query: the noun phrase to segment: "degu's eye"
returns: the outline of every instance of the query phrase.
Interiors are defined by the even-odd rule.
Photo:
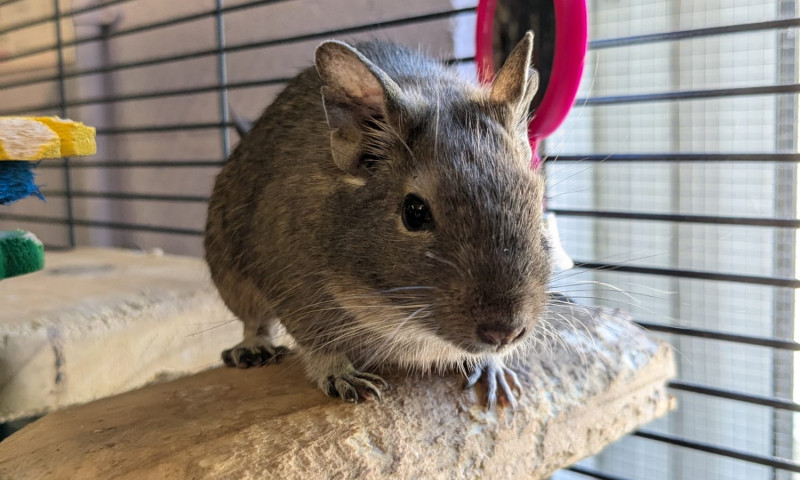
[[[424,200],[413,194],[408,194],[404,200],[402,210],[402,218],[404,226],[410,231],[414,231],[429,230],[433,228],[433,219],[430,209]]]

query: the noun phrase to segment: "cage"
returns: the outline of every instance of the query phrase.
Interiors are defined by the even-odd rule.
[[[669,385],[681,408],[574,466],[556,474],[554,478],[647,479],[677,478],[800,479],[800,405],[797,312],[797,255],[800,67],[798,0],[589,0],[590,48],[578,99],[566,123],[543,144],[550,210],[558,215],[562,241],[577,263],[574,271],[555,280],[554,287],[580,303],[612,305],[631,312],[638,323],[674,345],[680,376]],[[206,205],[214,176],[237,141],[232,113],[254,119],[298,69],[309,64],[314,48],[321,40],[379,38],[423,48],[474,77],[476,0],[390,2],[383,0],[216,0],[165,2],[158,0],[7,0],[0,2],[0,115],[59,115],[97,126],[98,154],[92,159],[40,164],[38,181],[48,202],[25,201],[0,211],[0,227],[33,230],[52,251],[86,244],[162,250],[200,257]]]

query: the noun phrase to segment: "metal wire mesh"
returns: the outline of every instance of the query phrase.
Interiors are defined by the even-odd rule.
[[[581,97],[567,125],[548,142],[551,206],[559,216],[566,247],[585,271],[562,282],[563,291],[575,291],[579,301],[615,305],[632,312],[641,324],[667,338],[676,349],[680,377],[670,386],[682,407],[558,477],[635,478],[788,478],[799,470],[795,428],[798,408],[793,358],[798,350],[795,324],[797,197],[798,113],[797,3],[784,1],[753,1],[633,2],[593,2],[593,49]]]

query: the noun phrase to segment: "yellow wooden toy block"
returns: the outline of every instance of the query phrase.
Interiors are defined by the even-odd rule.
[[[56,117],[0,117],[0,160],[25,161],[34,161],[51,158],[59,158],[69,156],[81,156],[92,155],[96,153],[95,128],[87,126],[82,123],[63,119]]]

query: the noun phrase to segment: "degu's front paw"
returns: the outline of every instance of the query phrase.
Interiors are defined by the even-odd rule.
[[[517,400],[512,388],[521,393],[523,389],[516,373],[504,364],[502,360],[498,358],[490,357],[484,363],[474,366],[469,373],[465,388],[471,388],[482,378],[486,378],[487,388],[487,408],[491,409],[495,407],[498,401],[498,398],[503,399],[514,408],[517,406]],[[510,378],[511,384],[508,383]]]
[[[325,381],[323,389],[327,395],[334,397],[338,397],[345,401],[356,403],[360,400],[365,400],[369,397],[373,397],[380,401],[382,400],[382,390],[388,389],[389,385],[384,379],[377,375],[361,372],[354,369],[341,374],[328,376]]]
[[[273,363],[279,363],[289,350],[283,346],[275,346],[265,343],[249,342],[245,341],[230,349],[225,350],[221,353],[222,359],[226,366],[232,367],[245,368],[261,366]]]

